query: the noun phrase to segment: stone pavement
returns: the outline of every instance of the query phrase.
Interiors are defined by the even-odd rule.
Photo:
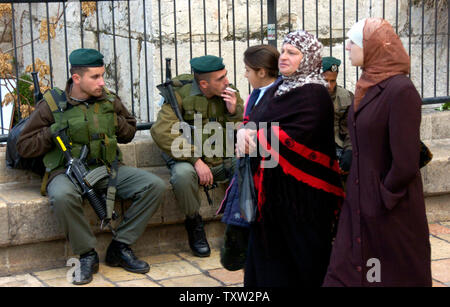
[[[66,267],[43,271],[32,272],[27,274],[14,275],[0,278],[0,287],[121,287],[243,287],[243,271],[228,272],[220,265],[220,254],[218,249],[212,249],[211,257],[205,258],[194,257],[189,251],[155,255],[141,258],[151,265],[150,271],[146,274],[135,274],[127,272],[121,268],[111,268],[101,262],[99,273],[95,274],[93,282],[83,286],[75,286],[67,281],[66,275],[70,268]],[[429,225],[432,254],[432,274],[434,287],[450,287],[450,222],[440,222]]]

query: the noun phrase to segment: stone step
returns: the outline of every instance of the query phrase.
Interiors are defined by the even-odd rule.
[[[59,227],[56,218],[52,212],[48,198],[40,195],[40,181],[30,181],[25,187],[22,183],[0,184],[0,247],[27,244],[65,238]],[[164,202],[149,221],[149,226],[183,223],[185,217],[178,209],[171,185],[169,183],[169,170],[165,167],[151,167],[147,168],[142,168],[159,176],[167,182],[167,190],[164,198]],[[205,220],[217,219],[215,213],[223,197],[226,188],[225,184],[221,184],[217,187],[209,192],[214,204],[213,206],[209,206],[205,193],[200,193],[202,202],[200,213]],[[86,202],[84,207],[86,215],[95,234],[108,231],[100,229],[100,224],[98,219],[90,205]],[[130,201],[117,201],[115,209],[122,217],[122,203],[125,210],[130,205]],[[119,223],[119,219],[113,223]]]

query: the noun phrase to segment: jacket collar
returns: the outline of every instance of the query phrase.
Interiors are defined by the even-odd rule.
[[[370,88],[369,89],[361,101],[358,110],[357,109],[355,113],[354,111],[354,116],[358,116],[357,115],[360,111],[374,100],[385,88],[392,77],[385,80],[384,80]]]

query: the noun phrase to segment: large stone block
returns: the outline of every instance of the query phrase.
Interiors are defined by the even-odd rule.
[[[450,139],[442,139],[438,140],[426,140],[424,142],[429,148],[433,155],[433,159],[428,165],[421,169],[424,190],[424,194],[427,195],[446,194],[450,193]]]

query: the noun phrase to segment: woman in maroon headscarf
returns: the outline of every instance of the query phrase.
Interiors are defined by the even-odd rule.
[[[324,286],[431,286],[429,231],[426,216],[419,162],[421,107],[421,99],[414,86],[407,76],[410,68],[410,60],[400,40],[388,22],[380,18],[369,18],[354,25],[348,33],[350,40],[346,46],[353,66],[362,66],[363,72],[357,83],[354,102],[349,112],[348,123],[354,154],[347,184],[347,193],[340,217],[337,235]]]
[[[244,279],[244,286],[321,286],[329,262],[333,232],[339,205],[344,195],[339,176],[339,169],[335,153],[333,119],[333,104],[326,88],[326,83],[320,73],[322,45],[315,37],[303,31],[289,33],[284,40],[279,60],[279,70],[282,75],[281,81],[271,87],[263,98],[268,100],[255,106],[249,119],[260,128],[257,133],[257,142],[263,150],[259,155],[251,160],[255,186],[258,197],[258,209],[256,221],[251,225],[250,239]],[[247,140],[246,145],[251,147],[246,153],[252,152],[251,142]],[[267,129],[262,128],[261,123],[267,123]],[[238,148],[246,147],[238,144]]]

